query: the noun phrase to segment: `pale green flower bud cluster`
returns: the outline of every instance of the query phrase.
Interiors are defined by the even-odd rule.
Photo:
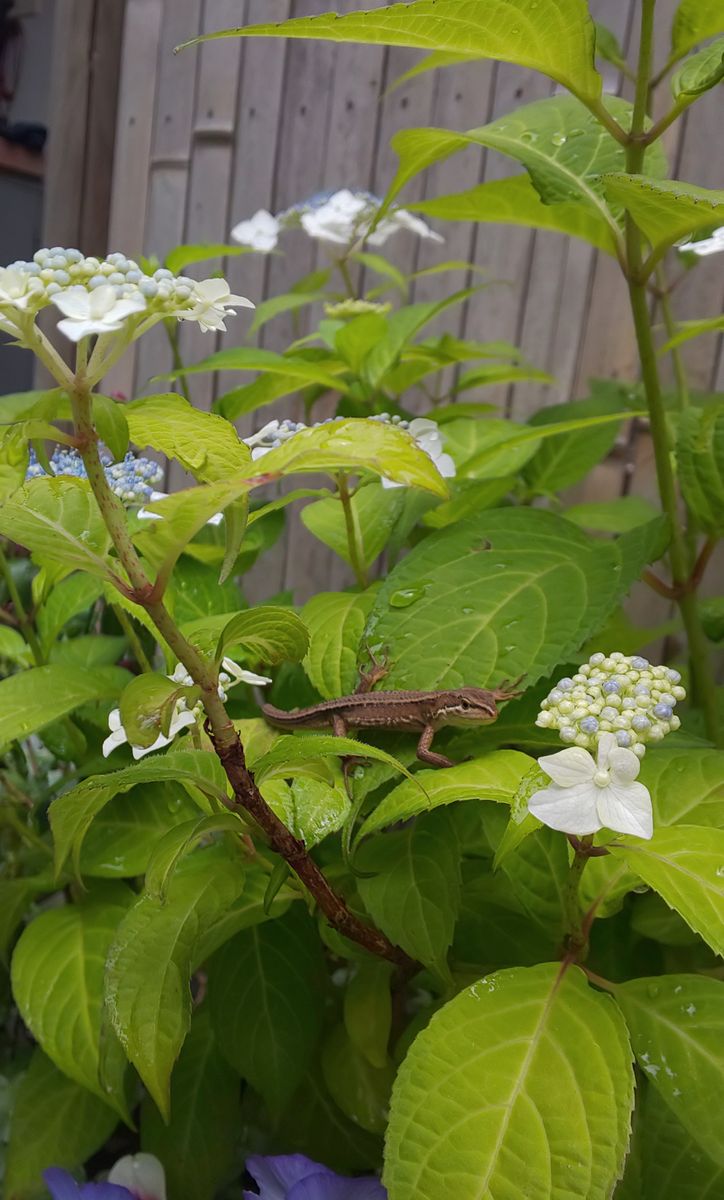
[[[196,281],[174,274],[165,268],[159,268],[151,275],[144,273],[137,262],[120,253],[111,253],[105,258],[83,255],[80,250],[73,248],[52,247],[39,249],[30,262],[19,260],[10,264],[5,270],[25,277],[30,309],[36,311],[52,301],[53,296],[67,288],[80,285],[90,291],[106,285],[113,286],[118,299],[126,299],[139,295],[145,299],[147,311],[175,313],[180,309],[191,308],[195,301]]]
[[[594,751],[602,733],[613,733],[619,746],[631,750],[639,757],[643,757],[647,743],[660,741],[666,734],[679,728],[681,723],[674,711],[676,704],[686,696],[679,672],[672,668],[652,665],[642,656],[626,656],[619,651],[608,655],[599,652],[592,655],[573,677],[561,679],[542,702],[536,724],[542,728],[558,730],[562,742]]]

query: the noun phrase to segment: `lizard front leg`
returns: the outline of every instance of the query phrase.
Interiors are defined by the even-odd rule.
[[[434,752],[430,748],[436,732],[434,726],[428,725],[423,730],[418,741],[417,752],[417,757],[422,761],[438,768],[447,768],[456,765],[452,760],[441,754]]]
[[[360,667],[358,684],[355,690],[355,694],[367,694],[389,673],[389,664],[385,653],[378,659],[367,646],[367,653],[371,662],[371,666],[365,670]]]

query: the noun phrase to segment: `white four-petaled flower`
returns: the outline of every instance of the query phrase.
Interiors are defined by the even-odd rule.
[[[413,438],[418,448],[428,455],[441,475],[445,478],[455,477],[456,473],[455,464],[451,456],[444,451],[443,438],[437,423],[425,418],[415,418],[409,424],[407,431]],[[389,489],[405,486],[383,476],[381,480],[383,488]]]
[[[268,210],[260,209],[251,218],[241,221],[231,230],[231,238],[238,243],[263,253],[268,253],[276,248],[281,227],[279,221]]]
[[[74,343],[89,335],[119,331],[129,317],[145,310],[147,306],[146,301],[140,293],[119,298],[115,287],[107,283],[90,291],[80,285],[69,287],[53,295],[51,300],[65,316],[58,323],[58,329]]]
[[[126,1188],[136,1200],[166,1200],[167,1194],[164,1167],[156,1156],[144,1152],[133,1155],[127,1155],[116,1161],[108,1176],[108,1183]]]
[[[529,811],[544,824],[556,830],[580,836],[594,833],[603,828],[648,839],[653,835],[653,822],[651,798],[647,788],[636,780],[640,769],[640,760],[632,751],[618,746],[613,733],[603,733],[598,740],[597,760],[584,748],[576,746],[539,758],[538,765],[553,780],[550,786],[534,794],[529,801]]]
[[[189,310],[179,309],[175,315],[180,319],[196,321],[204,331],[217,331],[226,332],[224,317],[237,315],[232,305],[254,309],[254,303],[244,297],[232,294],[227,281],[221,278],[211,278],[195,284],[192,297],[195,302]]]

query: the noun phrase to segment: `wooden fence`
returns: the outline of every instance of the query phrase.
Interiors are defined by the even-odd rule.
[[[325,187],[353,186],[384,193],[396,166],[389,140],[398,129],[424,125],[466,129],[552,93],[553,85],[542,77],[505,64],[481,63],[426,74],[394,91],[389,87],[419,56],[406,50],[293,41],[220,41],[172,55],[174,45],[199,33],[245,23],[361,8],[359,0],[137,0],[126,0],[111,195],[109,245],[131,254],[164,254],[178,242],[225,241],[233,224],[261,207],[276,211]],[[501,282],[447,313],[442,327],[469,337],[516,341],[533,363],[556,376],[552,386],[528,384],[497,389],[490,394],[506,414],[523,421],[540,406],[584,394],[589,377],[635,378],[636,361],[630,317],[616,264],[584,243],[521,228],[449,224],[443,248],[402,235],[386,246],[399,266],[409,271],[446,259],[470,261]],[[712,92],[681,125],[666,145],[676,175],[706,186],[721,187],[724,138],[720,93]],[[293,534],[268,559],[252,590],[265,595],[290,586],[301,599],[319,586],[339,586],[348,576],[296,522]],[[321,260],[321,249],[301,234],[288,238],[283,256],[231,258],[225,268],[233,289],[258,301],[282,291]],[[576,499],[607,499],[629,491],[655,495],[651,450],[645,429],[626,433],[612,457],[594,472]],[[415,180],[404,195],[409,200],[449,193],[513,173],[513,164],[502,156],[471,149]],[[677,314],[687,318],[721,311],[724,287],[721,258],[707,259],[676,291]],[[159,331],[114,373],[113,386],[128,394],[142,390],[151,376],[169,367],[168,349]],[[724,366],[717,340],[701,340],[685,355],[692,386],[706,390],[723,386]],[[593,15],[610,27],[633,54],[635,0],[590,0]],[[418,281],[414,299],[431,299],[467,284],[464,270]],[[197,360],[217,347],[212,335],[184,326],[181,350],[186,361]],[[265,330],[261,343],[279,349],[293,333],[283,316]],[[632,606],[647,623],[666,612],[665,605],[648,593]],[[194,401],[208,408],[214,396],[211,376],[194,384]],[[660,58],[664,59],[667,21],[675,0],[660,0]],[[604,68],[606,90],[622,91],[622,79],[613,68]],[[241,340],[247,321],[242,316],[221,345]],[[364,7],[379,7],[382,0],[368,0]],[[219,381],[224,390],[239,378]]]

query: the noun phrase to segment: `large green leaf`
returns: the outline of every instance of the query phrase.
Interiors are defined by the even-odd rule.
[[[7,969],[9,965],[9,952],[16,933],[34,899],[56,889],[57,885],[49,874],[0,880],[0,960]]]
[[[562,518],[536,509],[494,509],[425,538],[390,574],[378,594],[365,634],[369,647],[388,647],[390,668],[386,686],[423,689],[461,686],[497,686],[524,673],[529,685],[573,657],[586,638],[597,631],[649,557],[662,552],[644,533],[631,542],[637,530],[614,543],[590,539]]]
[[[662,348],[662,353],[667,352],[692,339],[711,332],[717,333],[724,329],[724,315],[711,318],[681,322],[677,325],[677,333]]]
[[[672,826],[678,824],[724,827],[724,754],[717,750],[704,748],[694,750],[678,749],[658,748],[646,755],[641,765],[640,779],[651,792],[656,826]]]
[[[113,579],[113,569],[107,558],[111,540],[87,481],[66,477],[32,479],[0,508],[0,533],[28,549],[39,564],[57,564],[70,570],[75,569],[106,579]]]
[[[83,901],[41,913],[27,926],[16,947],[12,962],[12,983],[14,997],[24,1021],[44,1051],[60,1070],[113,1107],[124,1119],[129,1120],[124,1088],[126,1062],[119,1044],[110,1031],[104,1028],[103,999],[103,980],[106,955],[121,921],[133,898],[129,889],[118,883],[99,886]],[[104,1043],[101,1068],[101,1039]]]
[[[163,901],[142,893],[121,923],[108,955],[106,975],[106,999],[111,1020],[130,1061],[134,1064],[164,1118],[170,1114],[170,1075],[189,1028],[191,1013],[189,980],[197,946],[205,932],[243,890],[244,877],[242,860],[221,843],[190,854],[177,868]]]
[[[182,274],[185,267],[201,262],[222,257],[226,258],[233,257],[252,252],[249,247],[222,243],[194,243],[190,244],[181,244],[173,248],[167,255],[165,259],[165,267],[176,275]]]
[[[248,371],[257,371],[280,377],[287,383],[296,379],[298,387],[314,384],[318,384],[334,391],[347,392],[347,385],[342,377],[347,368],[345,363],[326,356],[319,361],[289,354],[282,355],[268,350],[240,347],[217,352],[193,366],[184,368],[184,375],[233,370]],[[236,407],[227,396],[223,409],[225,416],[230,420],[242,412],[250,411],[258,405]]]
[[[374,1066],[352,1040],[342,1023],[331,1030],[325,1041],[322,1052],[322,1068],[325,1082],[330,1093],[340,1110],[360,1128],[372,1134],[383,1134],[386,1127],[390,1092],[394,1076],[394,1069],[390,1061],[381,1067]]]
[[[365,568],[371,566],[385,547],[394,530],[405,502],[405,496],[401,489],[385,489],[377,484],[358,489],[353,495],[350,502],[351,519],[354,525],[357,554]],[[338,497],[329,497],[305,506],[301,512],[301,519],[307,529],[348,563],[352,562],[344,510]]]
[[[232,1171],[237,1133],[241,1125],[238,1077],[221,1053],[210,1025],[208,1010],[200,1009],[193,1018],[190,1031],[173,1074],[171,1086],[171,1120],[166,1125],[150,1099],[144,1101],[141,1112],[141,1144],[144,1151],[154,1154],[163,1162],[171,1199],[192,1195],[195,1200],[211,1200]]]
[[[615,444],[620,426],[615,421],[543,440],[535,454],[525,467],[524,476],[531,490],[539,494],[551,494],[562,491],[583,479],[589,471],[607,456]],[[541,408],[530,420],[531,427],[544,432],[546,426],[572,419],[622,413],[625,408],[624,398],[617,387],[602,389],[586,399]]]
[[[400,946],[413,958],[434,971],[444,979],[448,979],[447,954],[452,941],[460,903],[460,847],[456,831],[448,812],[441,810],[421,816],[405,829],[387,834],[366,844],[357,857],[356,865],[362,873],[358,881],[359,893],[376,926],[382,929],[394,944]]]
[[[71,790],[57,797],[51,804],[49,816],[55,844],[55,870],[60,873],[71,854],[77,872],[83,841],[92,822],[113,797],[145,783],[176,781],[212,797],[223,804],[226,798],[226,777],[218,758],[213,754],[202,751],[185,750],[163,755],[109,774],[91,776]]]
[[[0,747],[14,740],[24,738],[84,704],[95,701],[116,698],[128,681],[128,675],[124,670],[114,667],[97,668],[91,671],[63,665],[48,665],[30,669],[0,681]]]
[[[712,1102],[712,1097],[720,1095],[724,1084],[724,982],[695,975],[664,975],[653,978],[636,979],[618,986],[614,995],[627,1021],[635,1054],[642,1069],[677,1117],[706,1154],[724,1168],[724,1109]]]
[[[107,1141],[118,1121],[118,1115],[92,1093],[60,1072],[38,1047],[34,1052],[28,1068],[20,1081],[14,1102],[4,1176],[4,1194],[7,1200],[44,1200],[48,1193],[41,1180],[41,1171],[52,1166],[77,1169]]]
[[[683,1126],[669,1106],[655,1089],[648,1087],[645,1094],[640,1124],[641,1150],[641,1182],[633,1192],[622,1195],[621,1200],[713,1200],[724,1191],[724,1167],[703,1153],[700,1145]]]
[[[274,778],[267,779],[260,787],[263,797],[290,831],[310,849],[343,827],[350,813],[351,806],[340,768],[330,766],[325,770],[313,763],[308,770],[314,771],[314,776],[296,768],[290,769],[290,779]],[[316,777],[322,773],[327,773],[328,779]]]
[[[115,796],[94,819],[83,841],[78,868],[81,878],[126,879],[144,874],[157,844],[169,831],[199,815],[199,806],[179,783],[148,782],[126,793]]]
[[[260,606],[238,613],[227,622],[219,635],[215,653],[216,658],[219,662],[228,649],[239,645],[254,658],[268,664],[276,664],[283,661],[300,661],[307,651],[309,639],[308,632],[302,619],[293,610],[277,606]]]
[[[609,198],[625,207],[650,244],[652,249],[644,269],[649,273],[673,244],[699,230],[705,230],[722,223],[724,219],[724,191],[718,191],[675,180],[655,178],[643,175],[609,174],[604,176],[601,182]]]
[[[724,954],[724,829],[689,825],[676,825],[657,829],[651,841],[630,840],[610,846],[611,853],[620,858],[690,924],[719,956]]]
[[[310,682],[326,700],[352,693],[358,681],[358,649],[367,617],[374,603],[375,589],[369,589],[362,593],[350,592],[322,592],[313,597],[302,609],[302,617],[309,631],[310,641],[303,665]]]
[[[240,933],[215,955],[209,966],[209,998],[214,1026],[223,1052],[232,1064],[264,1098],[273,1113],[278,1113],[296,1089],[311,1063],[321,1029],[322,1013],[320,990],[324,967],[321,945],[314,925],[306,913],[294,911],[285,916]]]
[[[515,750],[502,750],[444,770],[429,769],[416,772],[413,778],[405,781],[388,793],[363,824],[359,836],[363,837],[400,821],[404,821],[431,808],[471,799],[487,799],[509,804],[515,795],[521,780],[531,768],[531,758]]]
[[[391,1200],[439,1200],[441,1179],[447,1192],[458,1200],[524,1195],[543,1200],[608,1200],[622,1171],[629,1135],[633,1096],[631,1053],[622,1016],[610,998],[592,991],[577,968],[566,971],[558,963],[500,971],[472,985],[439,1011],[414,1043],[403,1064],[393,1090],[384,1179]]]
[[[535,188],[546,205],[582,203],[596,220],[607,225],[614,244],[621,244],[621,235],[615,212],[607,202],[600,175],[624,170],[624,149],[605,129],[597,118],[573,97],[555,96],[523,107],[482,127],[459,134],[439,129],[412,129],[397,133],[391,142],[401,161],[389,194],[394,196],[420,171],[471,145],[485,146],[511,156],[526,167]],[[631,105],[620,98],[607,96],[607,109],[625,128],[631,121]],[[664,165],[659,149],[647,159],[647,169],[656,176],[664,173]]]
[[[47,654],[56,637],[69,621],[92,606],[102,593],[103,587],[100,579],[79,572],[73,574],[62,580],[53,588],[37,614],[37,626],[44,652]]]
[[[681,0],[675,15],[672,27],[672,57],[677,59],[682,57],[697,45],[716,34],[724,32],[724,12],[719,0]]]
[[[676,457],[679,480],[687,505],[698,524],[711,534],[720,535],[724,530],[724,405],[708,408],[689,408],[679,416],[676,444]]]
[[[344,42],[405,46],[432,51],[503,60],[541,71],[575,93],[593,101],[600,96],[602,82],[593,65],[595,32],[586,5],[579,0],[493,0],[417,0],[413,4],[394,5],[371,12],[357,12],[341,15],[336,12],[274,24],[250,26],[222,31],[195,40],[235,36],[258,36],[310,38]]]
[[[682,106],[692,101],[721,82],[724,77],[724,39],[720,38],[686,60],[672,78],[672,90],[674,97]]]
[[[148,446],[170,458],[178,460],[182,467],[203,482],[213,482],[245,470],[251,461],[250,450],[239,438],[233,426],[222,417],[198,410],[184,398],[174,393],[140,398],[125,406],[123,410],[127,418],[131,440],[141,448]]]

